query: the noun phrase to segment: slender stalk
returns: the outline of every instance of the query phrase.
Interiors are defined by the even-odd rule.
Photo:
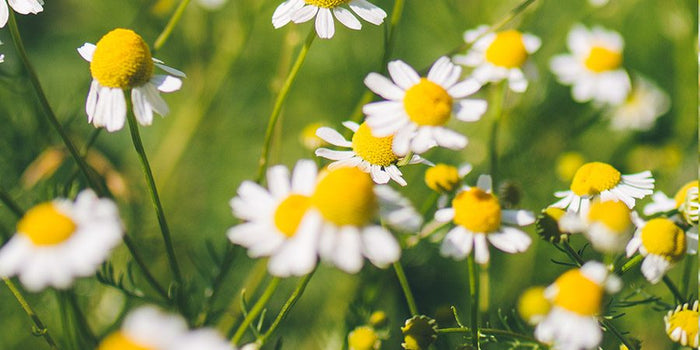
[[[662,279],[663,282],[669,290],[674,296],[678,304],[682,304],[686,302],[686,299],[670,278],[666,275],[664,275]]]
[[[316,37],[315,28],[311,28],[311,30],[307,37],[303,47],[300,51],[294,64],[277,97],[272,111],[269,117],[265,135],[256,178],[256,182],[260,182],[264,175],[268,165],[270,146],[276,124],[278,120],[283,106],[291,87],[297,76],[305,60],[311,45]]]
[[[693,266],[694,261],[692,260],[692,256],[689,255],[685,257],[683,264],[683,270],[680,289],[683,295],[688,295],[689,290],[691,283],[691,277]]]
[[[29,318],[31,319],[34,324],[34,333],[43,337],[46,342],[50,347],[52,349],[57,350],[59,349],[55,342],[51,336],[48,329],[33,309],[28,303],[22,294],[14,283],[10,279],[2,277],[2,279]]]
[[[504,105],[506,96],[506,90],[508,87],[505,82],[501,82],[499,85],[493,86],[491,91],[492,93],[490,101],[492,108],[493,120],[490,135],[489,147],[490,159],[490,174],[495,187],[498,183],[498,161],[499,157],[498,152],[499,126],[503,116]]]
[[[640,264],[643,260],[643,256],[641,255],[636,255],[620,267],[618,272],[620,273],[618,274],[623,274]]]
[[[18,205],[4,189],[0,187],[0,200],[17,218],[21,218],[24,214],[24,210]]]
[[[490,265],[491,264],[487,263],[479,266],[479,310],[482,324],[489,324],[489,319],[490,297],[491,299],[490,290]]]
[[[181,18],[190,0],[181,0],[181,1],[161,34],[159,35],[154,44],[154,51],[157,51],[161,48],[172,33],[175,27]]]
[[[183,286],[183,281],[179,266],[176,257],[169,229],[158,193],[156,185],[139,132],[137,122],[133,113],[130,110],[127,114],[128,122],[134,147],[139,157],[148,187],[165,245],[169,263],[179,289]]]
[[[470,311],[471,315],[470,319],[472,340],[472,345],[475,350],[480,350],[479,329],[479,281],[478,270],[474,258],[473,252],[468,258],[469,285],[470,303]]]
[[[136,245],[129,235],[125,234],[123,237],[124,242],[131,254],[133,259],[139,267],[147,281],[151,286],[159,295],[168,300],[168,294],[164,288],[162,287],[149,270],[145,262],[142,258],[137,252]]]
[[[63,292],[69,304],[72,309],[77,325],[81,332],[87,339],[91,347],[97,346],[97,339],[95,335],[91,329],[86,319],[84,314],[80,308],[74,291],[70,290],[70,291]]]
[[[600,321],[605,327],[608,330],[630,350],[638,350],[636,346],[634,346],[632,342],[631,342],[614,326],[610,320],[605,319],[601,319]]]
[[[274,277],[268,284],[265,290],[261,296],[239,326],[237,330],[231,340],[232,344],[237,345],[245,333],[246,330],[250,325],[258,316],[262,311],[273,294],[280,282],[280,278]]]
[[[224,280],[233,262],[234,255],[233,254],[233,246],[227,245],[218,274],[217,274],[212,282],[211,286],[212,294],[207,298],[195,324],[197,326],[202,326],[208,324],[209,320],[210,320],[212,307],[221,290],[220,285]]]
[[[296,287],[296,288],[289,298],[285,303],[277,316],[266,332],[256,341],[258,347],[262,347],[269,338],[285,318],[291,309],[302,295],[311,278],[316,270],[315,268],[312,272],[303,277],[299,282]]]
[[[395,272],[400,284],[407,302],[411,315],[414,316],[418,315],[418,309],[413,295],[409,285],[403,268],[399,260],[393,264]]]
[[[583,258],[573,249],[567,240],[562,240],[561,245],[563,246],[570,258],[580,266],[581,266],[585,263],[584,262]]]

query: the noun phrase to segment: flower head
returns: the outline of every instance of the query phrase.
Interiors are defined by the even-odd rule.
[[[694,180],[687,183],[677,191],[673,198],[667,197],[663,192],[659,191],[655,192],[652,197],[652,203],[647,204],[644,208],[644,215],[652,215],[671,211],[675,209],[680,213],[684,222],[691,225],[697,225],[700,209],[700,203],[698,200],[698,180]]]
[[[48,286],[63,289],[68,288],[76,277],[91,276],[106,259],[112,249],[121,242],[123,231],[122,225],[115,203],[108,199],[100,199],[90,190],[83,190],[73,202],[63,199],[59,199],[34,206],[17,222],[17,232],[0,251],[0,276],[11,276],[18,275],[22,284],[32,291],[39,291]]]
[[[315,28],[319,37],[325,39],[329,39],[333,37],[335,33],[334,17],[344,25],[349,28],[355,30],[360,30],[362,25],[352,12],[344,7],[346,5],[356,14],[365,20],[373,24],[378,25],[382,24],[387,15],[382,9],[365,0],[287,0],[278,6],[273,15],[272,19],[272,23],[275,28],[279,28],[291,22],[298,23],[303,23],[315,18]]]
[[[381,341],[378,335],[373,328],[366,326],[360,326],[351,331],[348,336],[348,346],[349,350],[378,350],[381,345]]]
[[[568,212],[560,221],[560,226],[567,232],[581,232],[589,239],[596,250],[608,253],[616,253],[624,251],[627,244],[635,230],[633,213],[622,201],[612,200],[605,201],[597,200],[592,202],[587,212],[576,213],[572,212]]]
[[[86,112],[88,116],[88,122],[92,123],[97,127],[104,127],[110,132],[120,130],[124,125],[126,118],[126,102],[124,98],[124,90],[130,91],[134,114],[141,125],[148,125],[152,123],[154,111],[163,116],[167,114],[169,110],[167,105],[157,91],[168,92],[179,90],[182,82],[178,77],[185,77],[184,73],[164,65],[158,60],[151,56],[150,50],[144,40],[133,30],[118,28],[109,32],[98,41],[97,45],[86,43],[78,49],[79,54],[90,63],[90,70],[93,78],[88,95],[86,105]],[[172,75],[154,75],[154,70],[156,66]]]
[[[636,130],[643,131],[651,129],[658,118],[668,112],[670,105],[670,98],[666,93],[649,80],[638,76],[634,81],[631,91],[627,97],[621,104],[614,106],[606,113],[611,122],[611,128],[615,130]]]
[[[463,34],[465,42],[474,44],[466,55],[459,55],[454,57],[454,62],[470,67],[475,67],[473,75],[480,82],[497,82],[508,79],[510,89],[517,92],[524,92],[527,88],[528,82],[521,68],[525,63],[529,55],[537,51],[541,45],[541,40],[536,36],[511,29],[493,33],[488,33],[489,26],[484,25],[472,30],[467,31]]]
[[[697,247],[697,236],[686,235],[684,231],[671,220],[666,218],[656,218],[650,220],[642,225],[637,230],[634,237],[628,244],[626,248],[628,258],[638,251],[645,257],[641,267],[643,275],[652,283],[658,283],[666,272],[677,262],[682,259],[686,252],[695,250]]]
[[[20,14],[37,14],[43,11],[44,0],[0,0],[0,28],[2,28],[6,25],[9,18],[9,13],[8,2],[10,7],[16,12]]]
[[[545,296],[545,287],[538,286],[528,288],[525,292],[523,292],[518,300],[517,309],[518,313],[522,319],[532,325],[535,325],[542,321],[552,308],[551,303]]]
[[[406,320],[404,325],[401,329],[404,336],[404,342],[401,344],[404,349],[409,350],[423,350],[428,349],[431,344],[434,343],[437,338],[437,324],[435,320],[422,315],[420,316],[415,316]]]
[[[674,310],[670,310],[664,318],[666,332],[671,340],[685,346],[696,348],[700,346],[699,328],[700,320],[699,304],[697,300],[691,304],[687,303],[677,306]]]
[[[480,90],[481,84],[472,78],[459,82],[461,68],[455,65],[446,57],[441,57],[433,64],[426,78],[421,78],[415,70],[402,61],[392,61],[387,65],[392,81],[377,73],[370,73],[364,80],[369,89],[387,100],[364,105],[363,111],[367,116],[367,123],[376,137],[384,137],[393,135],[393,151],[400,156],[406,155],[410,151],[420,154],[435,146],[440,146],[452,149],[463,149],[467,143],[466,137],[445,127],[453,114],[461,121],[477,121],[486,110],[487,105],[485,101],[464,98]]]

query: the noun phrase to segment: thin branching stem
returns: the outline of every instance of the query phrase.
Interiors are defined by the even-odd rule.
[[[279,313],[266,332],[257,340],[258,347],[262,347],[269,338],[274,332],[280,324],[286,317],[292,308],[303,294],[308,284],[316,269],[303,277],[298,283],[294,291],[290,296],[283,306]]]
[[[0,201],[18,218],[22,218],[20,217],[24,216],[24,211],[12,198],[1,186],[0,189]]]
[[[235,332],[231,340],[232,344],[237,345],[242,338],[245,332],[255,319],[259,316],[274,293],[280,281],[280,278],[275,277],[271,279],[263,293],[246,316]]]
[[[471,312],[470,320],[472,340],[472,345],[475,350],[480,350],[479,329],[479,280],[478,271],[473,253],[467,259],[469,278],[470,314]]]
[[[663,282],[669,290],[672,293],[678,304],[682,304],[686,302],[685,298],[678,288],[670,278],[666,275],[664,275],[662,279]]]
[[[50,334],[48,329],[33,309],[28,303],[22,294],[14,283],[10,279],[2,277],[2,279],[15,298],[18,302],[26,314],[27,314],[34,324],[34,333],[41,336],[46,342],[52,350],[58,350],[59,348],[55,342]]]
[[[398,279],[405,297],[410,312],[413,317],[419,314],[417,306],[415,299],[411,290],[404,270],[399,260],[392,264]]]
[[[190,2],[190,0],[181,0],[178,6],[171,17],[166,25],[163,31],[157,38],[155,42],[153,47],[154,51],[158,51],[165,43],[172,33],[175,27],[183,15],[186,8]]]
[[[642,262],[644,257],[641,255],[637,255],[625,262],[619,269],[619,270],[615,272],[621,275],[625,273],[638,265]]]

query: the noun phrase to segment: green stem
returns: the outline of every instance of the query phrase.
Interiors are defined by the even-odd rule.
[[[625,273],[633,268],[637,266],[642,262],[644,257],[640,255],[636,255],[623,264],[619,269],[619,271],[615,271],[621,275]]]
[[[181,18],[190,0],[182,0],[178,6],[161,34],[159,35],[154,44],[154,51],[157,51],[161,48],[172,33],[175,27]]]
[[[127,116],[132,139],[134,147],[139,157],[154,207],[165,245],[168,260],[176,281],[178,290],[183,286],[183,281],[179,266],[176,257],[169,229],[158,193],[156,185],[140,135],[137,122],[133,113],[128,112]],[[182,294],[178,292],[177,294]]]
[[[500,84],[492,87],[491,105],[492,107],[493,120],[490,135],[490,146],[489,150],[490,154],[490,174],[495,187],[498,183],[498,149],[499,127],[503,114],[503,107],[505,102],[507,85],[505,82],[501,82]]]
[[[504,330],[487,328],[481,328],[480,333],[485,336],[502,337],[506,337],[510,338],[534,343],[538,344],[542,347],[548,348],[546,345],[541,343],[536,339],[529,336]],[[471,333],[471,329],[466,327],[455,327],[453,328],[443,328],[437,329],[437,333],[440,334],[467,333]]]
[[[680,290],[682,291],[682,295],[688,295],[689,290],[691,282],[691,277],[693,266],[692,256],[686,256],[683,262],[683,270]]]
[[[296,288],[289,298],[285,303],[277,316],[271,325],[265,333],[256,341],[258,348],[263,346],[279,325],[285,318],[291,309],[302,295],[311,278],[316,270],[315,268],[312,272],[304,276],[299,282],[296,287]]]
[[[245,333],[246,330],[251,323],[255,320],[265,307],[267,303],[273,294],[277,287],[281,279],[275,276],[269,283],[262,295],[258,300],[239,326],[232,339],[232,344],[237,345]]]
[[[17,218],[21,218],[24,214],[24,210],[18,205],[4,189],[0,187],[0,200]]]
[[[78,327],[83,335],[87,338],[90,346],[93,347],[97,345],[97,339],[90,327],[86,319],[84,314],[80,308],[74,291],[70,290],[65,292],[64,293],[73,311],[74,316]]]
[[[614,326],[610,320],[605,319],[601,319],[600,321],[608,331],[609,331],[621,342],[630,350],[639,350]]]
[[[268,165],[270,147],[276,124],[279,118],[283,106],[291,87],[297,76],[305,60],[311,45],[316,37],[316,33],[314,28],[312,28],[306,39],[304,45],[299,53],[295,62],[277,97],[272,111],[269,117],[265,135],[256,178],[256,182],[260,183],[264,175]]]
[[[395,272],[400,284],[407,302],[411,315],[414,316],[418,315],[418,309],[413,295],[409,285],[403,268],[399,260],[393,264]]]
[[[201,312],[195,325],[200,326],[207,325],[210,320],[212,307],[219,294],[221,289],[220,286],[229,271],[234,259],[233,246],[227,245],[226,251],[224,253],[219,271],[212,282],[211,287],[212,293],[206,300]]]
[[[15,298],[17,300],[24,311],[34,323],[34,333],[43,337],[46,342],[50,347],[50,348],[55,350],[59,349],[55,342],[51,336],[48,329],[23,296],[15,284],[10,280],[10,279],[2,277],[2,279]]]
[[[567,240],[562,240],[561,245],[563,246],[570,258],[580,266],[581,266],[585,263],[584,262],[583,258],[573,249]]]
[[[674,296],[678,304],[682,304],[686,302],[686,299],[670,278],[666,275],[664,275],[662,279],[663,282]]]
[[[12,38],[22,62],[28,74],[30,81],[45,115],[62,140],[69,152],[75,160],[90,185],[96,192],[102,196],[109,194],[102,182],[95,179],[86,162],[80,155],[76,147],[72,142],[58,120],[46,97],[37,75],[29,59],[18,28],[15,16],[14,11],[9,11],[9,27]]]
[[[147,281],[156,291],[160,296],[167,300],[169,299],[166,291],[159,283],[151,273],[147,267],[145,262],[137,251],[136,249],[136,245],[128,234],[126,234],[122,237],[124,242],[131,254],[133,259],[139,267]]]
[[[470,303],[470,309],[471,317],[470,317],[472,341],[472,345],[475,350],[480,350],[479,329],[479,279],[477,267],[474,258],[473,252],[468,258],[469,285]]]

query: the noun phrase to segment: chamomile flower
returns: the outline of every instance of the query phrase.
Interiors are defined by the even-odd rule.
[[[376,137],[384,137],[393,135],[393,151],[400,156],[404,156],[410,151],[420,154],[435,146],[440,146],[456,150],[464,148],[468,138],[444,126],[453,114],[461,121],[478,121],[487,109],[487,101],[464,98],[480,90],[481,84],[473,78],[458,82],[461,74],[461,68],[455,65],[446,57],[441,57],[433,65],[426,78],[421,78],[415,70],[400,60],[389,62],[388,69],[392,81],[377,73],[370,73],[364,80],[369,89],[387,100],[364,105],[363,111],[367,116],[366,122]]]
[[[88,121],[98,127],[104,127],[110,132],[120,130],[125,124],[127,111],[124,90],[130,91],[134,114],[140,125],[151,125],[154,111],[164,117],[170,110],[158,92],[172,92],[180,89],[182,82],[178,77],[185,77],[184,73],[164,65],[162,61],[152,57],[149,47],[140,36],[131,30],[119,28],[111,31],[102,37],[96,45],[87,42],[77,50],[82,58],[89,62],[92,79],[86,103],[86,110]],[[153,75],[156,66],[164,70],[170,75]]]
[[[230,202],[234,215],[245,222],[230,228],[227,235],[231,242],[247,247],[250,257],[269,256],[268,269],[272,275],[284,277],[305,275],[314,269],[317,259],[317,244],[319,228],[318,220],[308,220],[306,216],[311,204],[311,196],[314,190],[317,172],[315,162],[308,160],[301,160],[296,165],[290,180],[290,175],[286,167],[280,165],[269,168],[267,175],[268,190],[251,181],[242,182],[236,195]]]
[[[605,292],[615,293],[621,288],[621,282],[619,278],[610,274],[603,264],[593,261],[589,261],[580,268],[569,270],[556,279],[554,283],[545,289],[544,295],[552,302],[552,309],[538,325],[535,330],[535,335],[538,340],[553,344],[553,349],[568,350],[597,349],[602,337],[602,333],[597,318],[601,313]]]
[[[536,325],[544,319],[550,311],[552,306],[551,302],[545,297],[545,287],[539,286],[535,286],[529,288],[522,293],[518,301],[517,307],[518,315],[530,325]]]
[[[698,241],[697,235],[686,235],[686,232],[678,226],[672,220],[665,218],[656,218],[640,225],[634,236],[626,246],[627,256],[630,257],[637,251],[644,257],[641,267],[642,274],[653,284],[658,283],[670,268],[684,257],[686,253],[693,253],[697,252]]]
[[[511,90],[517,92],[524,92],[527,88],[528,82],[521,68],[525,63],[528,57],[539,49],[541,45],[541,40],[532,34],[524,33],[512,29],[498,32],[485,34],[490,28],[484,24],[473,30],[465,31],[464,36],[465,42],[474,44],[466,55],[456,55],[453,62],[475,68],[472,74],[474,78],[483,83],[507,80]]]
[[[30,14],[37,14],[43,11],[44,0],[0,0],[0,28],[2,28],[6,25],[9,18],[9,13],[8,2],[10,7],[16,12],[23,15]]]
[[[700,210],[700,203],[698,200],[698,180],[694,180],[687,183],[675,194],[673,198],[670,198],[660,191],[656,191],[652,196],[652,202],[648,204],[644,207],[644,214],[648,216],[671,211],[675,209],[682,215],[684,221],[689,224],[697,224]]]
[[[381,343],[381,339],[377,333],[372,327],[364,326],[359,326],[349,333],[348,338],[348,346],[349,350],[376,350],[380,349]]]
[[[569,212],[562,217],[560,221],[560,226],[567,232],[582,232],[589,240],[592,244],[594,249],[606,253],[616,253],[625,251],[625,247],[631,238],[635,230],[633,213],[624,203],[616,200],[610,200],[606,201],[594,201],[587,212],[577,213]]]
[[[488,263],[490,257],[487,241],[500,250],[511,254],[526,251],[531,242],[531,238],[524,232],[517,228],[509,226],[503,226],[502,223],[520,226],[530,225],[536,221],[532,212],[521,210],[514,210],[502,209],[498,199],[492,193],[492,182],[490,176],[484,174],[478,178],[477,187],[466,187],[456,195],[452,202],[452,207],[438,210],[435,214],[435,220],[439,222],[447,222],[452,221],[456,225],[447,234],[443,240],[441,247],[441,255],[463,260],[474,250],[475,261],[480,264]]]
[[[374,182],[380,184],[387,184],[391,179],[403,186],[407,184],[396,164],[401,158],[393,152],[392,146],[393,135],[382,137],[375,137],[367,123],[358,124],[347,120],[343,125],[354,132],[351,141],[346,140],[340,133],[330,127],[320,127],[315,134],[324,141],[336,146],[350,148],[350,151],[338,151],[325,148],[319,148],[314,152],[317,156],[333,160],[335,161],[329,165],[329,169],[345,166],[357,167],[363,171],[370,174]],[[414,155],[408,163],[413,164],[424,162],[420,156]]]
[[[463,180],[472,170],[472,165],[468,163],[464,163],[458,168],[454,166],[445,164],[437,164],[427,169],[425,173],[424,179],[427,186],[440,194],[437,201],[438,208],[444,208],[448,203],[448,194],[451,193],[460,186],[459,185]]]
[[[366,0],[287,0],[277,7],[272,18],[272,23],[275,28],[279,28],[291,22],[298,23],[303,23],[315,18],[315,28],[319,37],[325,39],[329,39],[333,37],[335,32],[334,17],[344,25],[350,29],[355,30],[360,30],[362,25],[352,12],[345,8],[343,5],[347,5],[352,11],[363,19],[375,25],[381,25],[387,15],[385,11]]]
[[[670,339],[677,343],[694,348],[698,348],[700,344],[699,328],[700,320],[699,304],[697,300],[691,304],[687,303],[678,306],[673,310],[669,311],[664,318],[666,332]]]
[[[75,278],[91,276],[108,256],[111,250],[122,241],[123,229],[115,203],[108,199],[100,199],[90,190],[84,190],[79,194],[74,202],[64,199],[58,199],[37,205],[27,211],[17,224],[17,233],[0,250],[0,275],[9,277],[17,275],[24,286],[29,290],[38,291],[50,286],[61,289],[69,288]]]
[[[621,104],[613,106],[606,113],[607,117],[611,120],[611,128],[614,130],[632,130],[643,131],[651,129],[654,125],[657,119],[668,111],[670,107],[670,98],[666,93],[649,80],[641,77],[636,77],[631,91],[625,100]]]
[[[629,75],[622,67],[624,42],[622,37],[616,32],[597,27],[590,30],[580,24],[573,27],[568,36],[567,43],[572,54],[554,56],[550,62],[550,67],[557,76],[559,82],[565,85],[572,85],[572,95],[575,101],[582,103],[593,100],[597,104],[619,105],[627,98],[631,85]]]
[[[650,171],[646,171],[629,175],[623,175],[611,165],[601,162],[590,162],[582,165],[576,172],[572,180],[569,191],[556,191],[555,196],[562,199],[552,205],[552,206],[576,212],[582,211],[586,212],[590,204],[590,199],[599,198],[604,201],[611,200],[618,200],[623,202],[631,209],[635,206],[635,201],[653,193],[654,181]]]

